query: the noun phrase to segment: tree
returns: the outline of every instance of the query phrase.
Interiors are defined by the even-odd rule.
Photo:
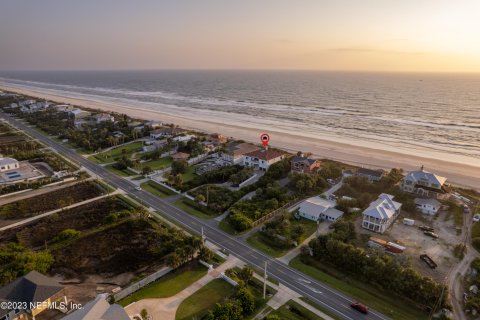
[[[250,281],[253,277],[254,270],[250,267],[248,266],[246,266],[240,270],[237,274],[238,278],[246,283]]]
[[[228,302],[228,303],[221,304],[217,303],[214,308],[214,310],[209,312],[205,318],[207,320],[239,320],[243,319],[241,306],[237,303]]]
[[[188,162],[185,160],[177,160],[172,163],[171,168],[172,174],[176,175],[177,174],[182,174],[186,172],[188,167]]]
[[[149,318],[148,311],[144,308],[143,308],[140,313],[140,317],[141,316],[143,320],[147,320]]]
[[[182,186],[183,182],[183,178],[181,174],[176,174],[173,179],[173,184],[179,188]]]
[[[244,287],[240,287],[237,292],[236,296],[236,300],[238,300],[243,311],[244,316],[245,315],[249,315],[254,311],[255,307],[255,299],[253,295]]]
[[[206,261],[208,261],[212,259],[214,254],[211,250],[206,247],[207,246],[202,245],[199,251],[198,256],[201,260]]]
[[[195,201],[198,203],[202,203],[206,201],[204,200],[206,200],[204,195],[202,194],[197,194],[195,198]]]
[[[166,257],[166,265],[171,268],[175,269],[179,267],[182,263],[182,260],[180,256],[175,252],[173,252]]]
[[[153,172],[153,169],[149,166],[145,166],[144,168],[143,166],[142,173],[145,175],[147,175]]]

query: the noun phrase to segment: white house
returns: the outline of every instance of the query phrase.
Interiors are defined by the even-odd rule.
[[[115,120],[113,116],[107,113],[101,113],[93,116],[93,120],[94,119],[96,124],[99,124],[103,122],[114,122],[114,120]]]
[[[433,215],[434,215],[439,211],[441,207],[441,203],[438,200],[434,199],[430,199],[416,198],[414,201],[416,205],[416,208],[424,214]]]
[[[90,116],[90,112],[80,109],[77,108],[69,111],[68,110],[68,114],[74,118],[75,119],[81,119]]]
[[[301,203],[299,208],[298,215],[306,219],[314,221],[325,220],[332,222],[334,222],[343,216],[343,212],[339,210],[335,209],[335,202],[324,199],[318,196],[307,199]]]
[[[186,135],[184,136],[178,136],[172,139],[173,141],[182,142],[186,142],[191,140],[197,136],[191,135]]]
[[[269,150],[261,149],[256,151],[250,152],[243,156],[243,164],[244,166],[265,171],[269,168],[269,166],[285,158],[285,153],[275,150]]]
[[[157,139],[162,138],[164,134],[163,135],[163,130],[161,129],[156,129],[158,130],[154,130],[150,132],[150,139]]]
[[[0,158],[0,172],[5,172],[10,170],[19,169],[19,163],[16,159],[10,158]]]
[[[362,227],[371,231],[380,233],[384,233],[393,222],[400,213],[401,203],[393,201],[394,196],[387,194],[384,193],[380,194],[378,199],[371,203],[368,208],[363,211],[363,216]]]

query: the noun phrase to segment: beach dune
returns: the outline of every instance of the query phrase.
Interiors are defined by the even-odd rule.
[[[431,155],[415,155],[382,150],[374,148],[362,147],[351,144],[335,142],[324,139],[291,134],[271,126],[268,130],[271,139],[270,146],[281,148],[291,152],[303,151],[310,152],[315,156],[321,158],[327,158],[365,167],[388,169],[395,167],[402,168],[407,171],[417,169],[423,165],[427,170],[446,177],[450,183],[474,188],[480,191],[480,163],[476,166],[441,160]],[[233,124],[227,123],[222,119],[217,119],[213,117],[200,119],[194,114],[188,116],[138,108],[128,106],[117,103],[75,98],[62,95],[42,92],[41,89],[27,89],[1,84],[0,89],[60,103],[66,103],[106,111],[112,111],[125,114],[138,119],[157,120],[167,123],[172,123],[187,128],[209,133],[218,132],[231,137],[255,143],[260,143],[259,137],[266,128],[254,128],[242,123]]]

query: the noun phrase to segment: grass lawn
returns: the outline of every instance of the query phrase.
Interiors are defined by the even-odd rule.
[[[187,198],[181,198],[175,202],[174,205],[192,215],[202,219],[211,219],[218,215],[216,214],[208,214],[204,212],[203,212],[196,208],[190,205],[186,199]]]
[[[308,220],[303,218],[297,219],[294,218],[290,220],[291,222],[291,227],[293,228],[294,226],[301,225],[304,229],[305,230],[301,237],[299,242],[301,243],[316,231],[318,226],[316,222]]]
[[[251,245],[253,247],[273,257],[280,257],[287,253],[290,250],[294,247],[286,249],[281,249],[274,246],[269,245],[270,239],[269,239],[259,231],[252,235],[247,239],[247,243]]]
[[[222,279],[215,279],[210,282],[187,298],[181,303],[177,310],[175,319],[180,320],[201,319],[214,305],[231,296],[234,290],[234,287]]]
[[[152,160],[142,163],[142,165],[143,167],[148,166],[154,170],[160,170],[165,168],[170,167],[173,161],[171,157],[169,156],[167,157],[161,158],[156,160]]]
[[[119,176],[124,177],[135,175],[137,175],[136,173],[132,171],[127,169],[123,170],[119,170],[113,167],[113,165],[109,165],[105,166],[106,169]]]
[[[142,146],[143,146],[143,142],[133,142],[128,144],[117,147],[108,151],[99,153],[93,156],[90,156],[89,159],[90,160],[97,163],[108,163],[115,162],[119,158],[123,156],[122,150],[125,150],[125,155],[128,157],[135,152],[140,151]]]
[[[317,315],[296,302],[292,300],[290,300],[278,309],[273,311],[268,315],[274,315],[278,316],[281,320],[322,320],[322,318]]]
[[[376,310],[394,319],[410,320],[411,319],[428,319],[427,315],[412,306],[412,303],[405,301],[387,293],[383,292],[364,283],[360,282],[344,277],[344,279],[339,279],[326,273],[315,267],[302,263],[298,256],[290,262],[290,266],[308,275],[313,278],[326,284],[346,294]]]
[[[189,166],[184,174],[182,174],[183,182],[187,182],[193,180],[196,175],[195,172],[195,166]]]
[[[203,266],[199,264],[196,265],[183,267],[166,275],[153,283],[147,286],[118,302],[120,305],[125,306],[133,302],[148,298],[164,298],[173,296],[201,278],[207,273],[207,269]]]
[[[148,181],[141,184],[141,188],[161,198],[163,198],[174,195],[176,194],[172,191],[168,189],[153,181]]]

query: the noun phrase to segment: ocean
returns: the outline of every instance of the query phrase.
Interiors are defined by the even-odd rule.
[[[480,167],[480,74],[448,74],[328,72],[274,71],[70,71],[56,72],[0,72],[0,82],[24,88],[41,89],[46,92],[99,101],[113,102],[144,109],[155,110],[174,115],[203,119],[207,117],[228,123],[234,120],[258,128],[272,129],[302,135],[391,151],[398,151],[418,155],[425,155],[442,160],[446,158]]]

